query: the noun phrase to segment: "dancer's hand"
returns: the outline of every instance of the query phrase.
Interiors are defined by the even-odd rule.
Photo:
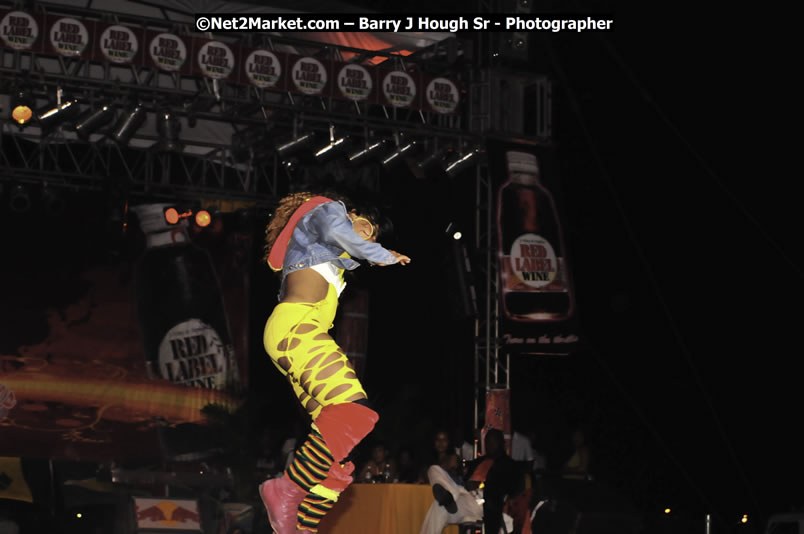
[[[392,264],[385,264],[379,263],[376,265],[382,266],[393,265],[398,263],[402,265],[406,265],[411,262],[411,258],[405,255],[399,253],[393,250],[388,250],[393,254],[396,259],[396,262]]]

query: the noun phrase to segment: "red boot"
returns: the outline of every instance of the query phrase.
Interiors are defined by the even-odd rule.
[[[259,492],[267,513],[270,524],[275,534],[296,534],[297,509],[308,493],[284,476],[265,481],[259,487]]]

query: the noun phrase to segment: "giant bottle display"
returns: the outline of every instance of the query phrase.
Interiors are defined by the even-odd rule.
[[[176,225],[169,225],[164,219],[164,211],[170,204],[147,204],[133,208],[146,235],[146,247],[137,265],[135,277],[138,313],[148,374],[154,378],[162,378],[178,384],[202,388],[219,389],[234,387],[237,383],[237,372],[231,337],[218,280],[210,257],[207,251],[192,244],[184,218]]]
[[[571,317],[574,310],[574,298],[568,273],[566,248],[555,202],[549,190],[541,184],[538,160],[534,154],[517,151],[507,151],[506,156],[508,178],[499,189],[497,201],[497,223],[503,312],[508,319],[524,322],[559,321]]]

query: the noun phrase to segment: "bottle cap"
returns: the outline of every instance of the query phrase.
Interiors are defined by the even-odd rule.
[[[539,182],[539,169],[537,157],[530,153],[515,151],[507,151],[506,156],[508,171],[512,182],[521,185],[533,185]]]

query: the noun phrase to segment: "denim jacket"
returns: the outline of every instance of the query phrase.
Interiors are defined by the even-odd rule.
[[[359,266],[358,262],[350,258],[340,256],[344,251],[352,257],[367,260],[371,263],[393,264],[397,261],[395,256],[379,244],[364,240],[355,233],[344,204],[338,200],[322,204],[316,207],[299,220],[290,239],[283,262],[282,281],[279,293],[279,301],[284,297],[286,276],[292,272],[326,262],[330,262],[340,269],[353,270]]]

